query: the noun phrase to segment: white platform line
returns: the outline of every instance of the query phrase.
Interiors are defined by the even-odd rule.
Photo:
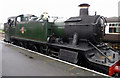
[[[11,45],[15,47],[20,48],[22,49],[30,52],[33,53],[46,57],[57,61],[71,65],[85,70],[98,74],[103,76],[110,77],[110,76],[96,71],[90,69],[80,66],[67,62],[62,60],[51,57],[37,52],[31,50],[18,46],[8,43],[7,43],[3,41],[0,42]]]

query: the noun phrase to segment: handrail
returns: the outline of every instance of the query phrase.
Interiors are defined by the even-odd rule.
[[[110,60],[102,51],[89,41],[89,45],[90,44],[100,53],[104,56],[105,56],[105,59],[106,57],[109,61],[109,62],[113,63],[115,61]]]

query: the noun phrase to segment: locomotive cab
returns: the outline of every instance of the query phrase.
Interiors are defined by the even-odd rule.
[[[5,39],[4,40],[8,42],[12,41],[10,39],[12,34],[13,35],[15,32],[15,19],[16,17],[14,15],[13,17],[9,17],[7,21],[8,22],[4,24],[5,35]]]

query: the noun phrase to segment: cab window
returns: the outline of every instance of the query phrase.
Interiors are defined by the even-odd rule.
[[[14,25],[14,18],[8,18],[8,24],[10,27]]]
[[[17,20],[15,21],[20,22],[22,21],[21,17],[17,17]]]

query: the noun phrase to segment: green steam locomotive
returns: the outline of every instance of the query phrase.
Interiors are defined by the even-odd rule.
[[[7,23],[5,23],[5,41],[8,42],[12,43],[16,45],[30,49],[47,55],[64,60],[69,62],[74,63],[87,68],[101,72],[110,76],[114,76],[116,75],[120,76],[120,53],[116,51],[104,43],[102,41],[105,31],[105,18],[99,15],[94,15],[92,16],[88,14],[88,9],[90,5],[88,4],[80,4],[79,6],[81,7],[80,11],[80,15],[76,17],[72,17],[66,20],[64,20],[61,18],[55,17],[51,17],[45,12],[40,16],[42,17],[37,17],[34,15],[29,15],[31,14],[25,15],[21,15],[13,17],[9,17]]]

